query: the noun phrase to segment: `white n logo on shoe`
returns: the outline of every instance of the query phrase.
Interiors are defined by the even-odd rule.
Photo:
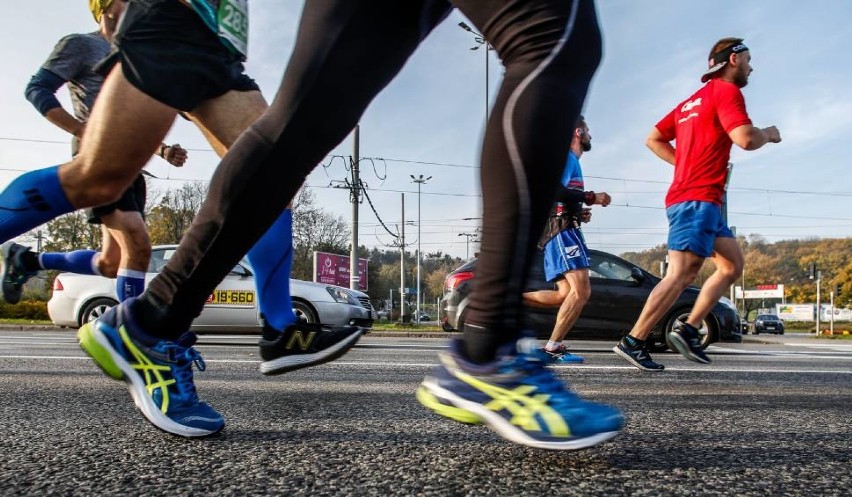
[[[459,371],[455,376],[494,399],[482,405],[495,412],[506,411],[512,416],[509,422],[528,431],[540,431],[558,437],[569,437],[571,433],[570,429],[562,416],[547,404],[550,394],[534,394],[536,387],[532,385],[520,385],[510,390],[491,384]],[[540,417],[546,426],[541,426],[536,416]]]
[[[294,330],[291,336],[286,345],[286,349],[292,349],[294,344],[297,342],[301,350],[307,350],[310,346],[314,339],[317,333],[314,331],[309,332],[306,336],[303,331],[299,330]]]

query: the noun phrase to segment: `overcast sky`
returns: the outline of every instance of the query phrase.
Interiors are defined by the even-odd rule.
[[[759,1],[602,0],[597,3],[604,36],[604,59],[595,79],[584,111],[590,126],[595,149],[581,158],[588,189],[610,192],[614,202],[607,208],[595,207],[593,222],[583,228],[590,247],[617,253],[647,249],[665,242],[667,228],[662,200],[673,170],[643,147],[645,136],[658,119],[699,88],[709,49],[718,38],[740,36],[751,49],[754,72],[744,92],[749,113],[757,126],[778,125],[784,141],[755,152],[733,151],[734,170],[729,196],[729,218],[740,234],[759,234],[769,241],[849,236],[852,231],[852,175],[849,171],[852,154],[852,65],[848,57],[852,44],[852,1]],[[378,215],[395,232],[401,221],[401,193],[405,192],[406,242],[417,244],[418,192],[409,175],[433,176],[421,189],[421,242],[424,253],[440,251],[464,258],[467,249],[465,233],[475,233],[480,217],[478,161],[485,110],[485,54],[457,23],[465,19],[455,13],[425,41],[399,77],[372,103],[361,122],[361,172]],[[62,35],[96,29],[83,0],[42,0],[16,3],[15,12],[0,19],[0,54],[4,69],[0,79],[0,187],[9,183],[18,173],[66,161],[69,154],[68,136],[44,120],[23,97],[24,87]],[[274,94],[291,51],[302,2],[293,0],[251,0],[251,35],[248,71],[269,98]],[[177,170],[155,157],[147,169],[159,178],[149,185],[156,190],[179,187],[182,180],[208,180],[218,161],[198,131],[185,122],[177,122],[166,141],[192,150],[186,167]],[[353,211],[346,191],[332,187],[349,174],[338,157],[352,155],[351,136],[307,180],[324,209],[349,221]],[[360,208],[359,242],[368,246],[389,246],[393,243],[366,202]],[[491,97],[496,93],[503,69],[492,52],[488,77]],[[67,91],[61,90],[60,101],[68,103]]]

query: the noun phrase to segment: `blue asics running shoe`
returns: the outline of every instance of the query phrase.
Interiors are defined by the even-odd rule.
[[[543,354],[535,339],[525,338],[499,349],[497,359],[492,363],[481,365],[471,363],[461,356],[461,340],[452,341],[450,352],[440,354],[440,363],[433,374],[423,380],[416,394],[421,404],[441,415],[461,422],[473,424],[483,423],[509,441],[537,448],[560,450],[575,450],[594,446],[616,436],[625,421],[619,410],[606,405],[584,401],[569,390],[546,365],[550,361]]]
[[[109,377],[126,382],[135,403],[146,419],[159,429],[169,433],[185,437],[201,437],[214,434],[222,430],[224,423],[223,416],[207,404],[199,401],[193,381],[192,364],[202,372],[206,366],[199,352],[191,346],[196,342],[196,336],[190,332],[185,333],[175,342],[160,340],[153,345],[147,345],[132,336],[129,330],[133,325],[128,305],[132,299],[111,309],[99,318],[86,324],[80,328],[77,335],[80,346]]]
[[[558,363],[566,364],[570,363],[575,364],[579,364],[584,362],[583,357],[569,353],[567,345],[561,344],[556,350],[548,350],[544,347],[542,351],[549,356],[551,364],[552,363],[560,364]]]

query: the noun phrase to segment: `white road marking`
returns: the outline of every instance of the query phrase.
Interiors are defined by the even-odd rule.
[[[552,366],[558,370],[566,370],[579,369],[608,371],[631,370],[641,374],[652,376],[663,374],[672,371],[682,372],[755,373],[837,374],[852,374],[852,370],[801,369],[779,368],[750,368],[728,367],[716,364],[702,367],[691,367],[667,366],[665,371],[660,373],[645,373],[630,365],[607,366],[603,365],[578,365]],[[325,367],[334,366],[382,368],[398,367],[411,368],[434,368],[438,363],[402,363],[386,361],[377,362],[335,361],[322,365]],[[75,360],[90,361],[90,357],[82,356],[7,355],[0,355],[0,359],[26,359],[49,360]],[[260,364],[259,360],[221,359],[206,359],[204,363],[241,364]]]

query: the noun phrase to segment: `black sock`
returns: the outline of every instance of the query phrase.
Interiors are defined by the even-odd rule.
[[[132,301],[130,305],[133,318],[137,325],[141,327],[143,332],[151,336],[163,339],[174,341],[187,330],[176,331],[171,329],[163,324],[168,307],[160,302],[145,291],[139,298]]]
[[[43,269],[40,264],[38,254],[34,253],[28,249],[20,255],[20,261],[25,271],[30,272],[36,272]]]
[[[463,351],[466,358],[475,363],[481,364],[490,362],[495,360],[497,350],[503,345],[517,339],[516,334],[509,335],[498,333],[491,329],[466,323],[464,326],[464,344]]]
[[[641,340],[634,337],[630,335],[628,335],[623,338],[623,341],[628,348],[635,349],[642,347],[645,343],[645,340]]]

